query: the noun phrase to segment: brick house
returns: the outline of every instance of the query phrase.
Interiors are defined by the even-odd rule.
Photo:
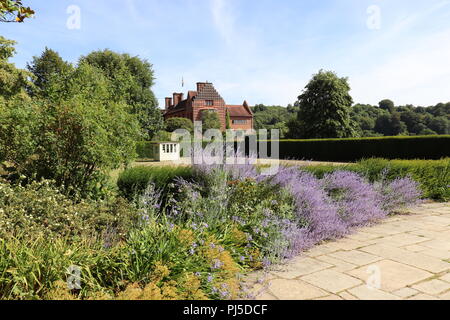
[[[189,91],[185,100],[183,93],[173,93],[173,98],[165,98],[165,109],[163,112],[165,120],[176,117],[187,118],[193,121],[201,121],[203,111],[212,111],[217,112],[221,123],[221,129],[226,130],[226,115],[229,114],[231,121],[230,120],[231,129],[236,130],[246,130],[253,129],[254,121],[252,111],[245,100],[242,105],[227,105],[224,100],[216,90],[212,83],[205,82],[201,82],[197,84],[197,91]]]

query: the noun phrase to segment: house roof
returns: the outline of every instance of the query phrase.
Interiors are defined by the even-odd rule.
[[[245,105],[226,105],[227,109],[230,115],[230,117],[251,117],[253,116],[250,110],[245,107]]]
[[[207,100],[223,100],[223,99],[218,92],[217,92],[212,83],[203,83],[194,99]]]

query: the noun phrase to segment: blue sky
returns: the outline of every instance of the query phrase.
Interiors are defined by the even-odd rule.
[[[203,0],[23,0],[37,11],[36,17],[23,24],[1,24],[0,35],[18,41],[17,54],[13,61],[21,68],[46,46],[58,51],[64,59],[76,63],[79,57],[93,50],[108,48],[120,52],[126,52],[148,59],[154,66],[156,78],[155,93],[161,99],[175,91],[194,90],[196,82],[208,80],[213,83],[228,103],[237,104],[246,99],[251,104],[261,103],[283,105],[294,102],[312,75],[321,69],[336,71],[341,76],[349,77],[355,102],[375,104],[386,97],[392,99],[398,104],[430,105],[450,101],[450,0]],[[80,29],[68,29],[67,20],[73,17],[73,11],[67,11],[72,4],[80,9]],[[182,76],[186,87],[181,88]]]

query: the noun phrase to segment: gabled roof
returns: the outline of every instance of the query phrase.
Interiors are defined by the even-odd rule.
[[[227,105],[226,107],[230,115],[230,117],[252,117],[253,115],[248,107],[247,109],[245,105]]]
[[[212,83],[204,83],[203,85],[198,92],[194,99],[207,100],[223,100],[223,99],[218,92],[217,92]]]

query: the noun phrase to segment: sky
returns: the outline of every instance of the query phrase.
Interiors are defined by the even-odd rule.
[[[174,93],[195,90],[195,82],[211,81],[228,104],[238,104],[246,100],[251,104],[286,105],[294,103],[312,76],[321,69],[335,71],[340,77],[348,77],[354,102],[376,104],[387,97],[399,105],[409,104],[427,106],[450,101],[450,0],[196,0],[23,0],[25,4],[36,10],[36,16],[22,24],[0,24],[0,35],[17,41],[17,55],[11,60],[22,68],[35,56],[39,55],[46,46],[55,50],[66,60],[76,64],[80,57],[94,50],[109,49],[141,57],[153,64],[156,80],[153,89],[163,108],[164,98]]]

